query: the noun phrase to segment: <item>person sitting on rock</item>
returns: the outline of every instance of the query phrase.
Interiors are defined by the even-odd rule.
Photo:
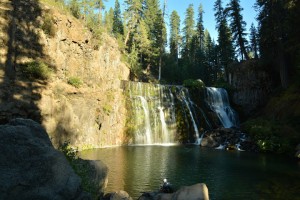
[[[170,183],[168,182],[166,178],[164,180],[163,178],[163,183],[160,189],[160,192],[167,193],[172,193],[173,191],[173,190]]]

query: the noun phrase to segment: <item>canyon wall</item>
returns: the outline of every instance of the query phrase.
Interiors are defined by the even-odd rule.
[[[231,66],[229,76],[229,84],[233,87],[232,95],[232,99],[233,103],[240,107],[239,112],[245,116],[248,117],[255,114],[259,108],[265,105],[272,90],[272,81],[270,77],[267,72],[260,67],[259,63],[253,59],[248,61]]]
[[[0,122],[5,123],[11,119],[17,117],[30,118],[40,122],[46,129],[54,145],[58,146],[66,141],[80,149],[101,147],[115,145],[121,145],[124,140],[124,130],[126,119],[125,101],[121,87],[121,80],[128,80],[129,74],[129,69],[121,60],[121,54],[116,40],[104,33],[97,37],[85,26],[83,21],[76,19],[65,11],[61,11],[53,7],[29,0],[20,1],[12,1],[4,0],[0,6],[3,15],[0,16],[1,25],[1,41],[5,44],[0,47],[1,58],[0,63],[0,86],[1,90],[0,97]],[[50,66],[53,70],[49,79],[45,81],[28,79],[22,75],[22,65],[34,61],[40,61]],[[6,69],[10,67],[15,68],[15,77],[9,77]],[[69,82],[73,79],[80,83],[79,88]],[[50,24],[50,28],[45,29],[45,25]]]

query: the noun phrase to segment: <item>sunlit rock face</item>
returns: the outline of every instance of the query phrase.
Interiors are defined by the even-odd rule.
[[[12,1],[4,0],[3,6],[5,7],[3,15],[0,15],[0,20],[5,26],[1,26],[2,36],[4,45],[0,45],[0,65],[5,67],[0,67],[0,123],[3,124],[16,117],[29,118],[39,122],[44,126],[51,139],[52,143],[56,146],[66,141],[80,149],[119,145],[123,144],[126,118],[126,112],[123,92],[120,86],[121,80],[129,80],[129,69],[122,61],[117,41],[105,33],[101,34],[101,42],[81,21],[66,13],[37,1]],[[21,65],[36,60],[41,61],[54,69],[49,81],[34,81],[21,77]],[[14,64],[17,72],[14,80],[9,81],[4,69],[8,64]],[[82,84],[77,88],[67,83],[73,77],[77,78]],[[14,40],[18,48],[12,48],[8,43]],[[44,25],[52,26],[50,33],[45,30]],[[10,29],[14,34],[9,34]]]
[[[230,68],[229,78],[228,83],[234,88],[232,97],[233,103],[241,107],[242,114],[247,116],[251,115],[254,111],[265,104],[268,99],[268,97],[272,90],[272,82],[271,78],[266,71],[265,71],[260,67],[258,62],[254,60],[250,60],[240,64],[235,65]]]

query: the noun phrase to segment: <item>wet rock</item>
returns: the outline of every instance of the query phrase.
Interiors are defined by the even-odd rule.
[[[59,200],[68,199],[91,199],[89,195],[82,191],[81,186],[81,179],[74,173],[73,169],[69,166],[68,162],[62,153],[54,149],[45,130],[37,123],[31,120],[25,119],[16,119],[11,121],[6,125],[0,125],[0,147],[1,151],[0,158],[0,199],[55,199]]]
[[[90,192],[92,189],[95,194],[101,195],[103,194],[108,182],[108,168],[106,164],[99,160],[84,160],[79,158],[75,160],[73,164],[76,165],[75,168],[81,169],[87,172],[84,174],[83,181],[88,182],[91,184],[90,188]]]
[[[256,151],[256,147],[254,143],[246,137],[246,135],[239,130],[234,128],[217,128],[219,129],[214,129],[206,132],[201,142],[201,146],[205,147],[214,148],[225,149],[232,150],[234,149],[239,150]]]
[[[202,139],[201,142],[201,146],[205,147],[209,147],[211,148],[219,146],[218,142],[216,142],[214,138],[212,136],[208,135]]]

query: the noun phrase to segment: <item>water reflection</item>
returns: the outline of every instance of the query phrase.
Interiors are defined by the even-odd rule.
[[[198,146],[171,146],[167,147],[161,146],[131,146],[106,149],[101,149],[82,152],[81,157],[92,159],[100,159],[109,166],[109,180],[107,192],[119,190],[125,190],[136,200],[141,192],[148,191],[158,190],[163,178],[167,178],[175,188],[184,185],[190,185],[201,182],[205,182],[208,186],[211,199],[229,199],[233,200],[250,199],[274,199],[273,196],[278,196],[282,199],[297,199],[300,195],[300,168],[295,161],[282,158],[278,156],[253,154],[245,152],[230,152],[199,148]]]

